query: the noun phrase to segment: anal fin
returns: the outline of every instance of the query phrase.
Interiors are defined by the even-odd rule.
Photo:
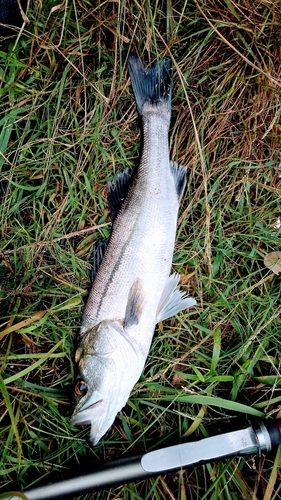
[[[187,167],[181,166],[177,166],[179,165],[175,162],[171,161],[170,164],[171,171],[174,179],[176,190],[178,197],[178,201],[180,202],[184,192],[186,184],[187,178],[186,180],[187,172]]]
[[[173,316],[183,310],[187,308],[197,304],[196,300],[190,297],[186,296],[185,292],[176,289],[180,277],[178,273],[173,273],[175,274],[170,275],[167,281],[160,300],[156,316],[156,321],[157,323]]]

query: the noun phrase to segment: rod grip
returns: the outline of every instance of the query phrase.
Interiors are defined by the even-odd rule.
[[[71,477],[58,482],[42,485],[34,486],[34,488],[27,489],[24,493],[29,500],[57,500],[63,498],[72,498],[79,494],[91,492],[104,489],[123,484],[127,482],[136,482],[151,476],[148,472],[143,469],[141,465],[142,454],[137,456],[124,458],[105,463],[95,468],[92,472]]]
[[[263,420],[264,424],[269,434],[271,442],[272,447],[276,447],[280,445],[281,443],[281,420]]]

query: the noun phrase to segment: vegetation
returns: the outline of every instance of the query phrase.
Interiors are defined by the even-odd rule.
[[[281,418],[280,367],[280,276],[264,265],[264,256],[280,249],[280,202],[281,174],[280,159],[281,105],[280,4],[278,0],[187,0],[110,2],[35,0],[29,23],[14,38],[2,43],[0,50],[0,118],[1,220],[0,309],[1,321],[0,482],[2,489],[23,489],[53,472],[60,474],[119,457],[125,457],[160,447],[195,440],[245,426],[249,417]],[[199,305],[158,326],[143,374],[128,403],[102,441],[92,450],[87,443],[89,429],[69,425],[73,373],[74,338],[80,324],[84,303],[91,285],[91,259],[94,242],[110,235],[110,220],[106,197],[107,180],[126,166],[133,167],[139,159],[141,138],[137,114],[125,61],[130,50],[136,50],[146,62],[169,54],[174,66],[173,114],[171,128],[171,158],[189,167],[188,185],[181,209],[173,267],[181,274],[182,288],[197,299]],[[280,450],[265,456],[229,459],[176,473],[95,493],[96,499],[221,499],[281,499]]]

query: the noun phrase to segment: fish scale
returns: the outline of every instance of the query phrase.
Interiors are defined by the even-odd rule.
[[[112,318],[124,318],[129,290],[136,278],[141,277],[147,296],[147,306],[150,310],[154,309],[156,313],[162,291],[171,268],[179,203],[171,172],[168,151],[163,162],[163,148],[154,144],[147,144],[146,138],[155,136],[161,129],[161,136],[168,133],[168,126],[160,127],[158,122],[167,121],[165,116],[158,115],[144,121],[144,146],[146,153],[143,157],[139,167],[139,172],[128,195],[125,206],[120,211],[114,223],[114,230],[105,256],[89,297],[84,314],[87,324],[96,324],[105,319]],[[159,184],[159,177],[163,181]]]
[[[78,345],[75,355],[77,366],[72,423],[77,424],[91,424],[90,442],[95,445],[112,424],[117,414],[126,403],[131,391],[141,374],[148,354],[156,324],[197,302],[176,289],[180,277],[176,274],[170,275],[176,231],[179,205],[186,181],[186,169],[170,162],[168,136],[171,112],[171,75],[170,60],[166,58],[145,69],[137,56],[131,54],[127,62],[138,109],[142,118],[143,136],[143,146],[140,164],[126,193],[122,192],[128,183],[128,171],[117,175],[115,183],[109,185],[109,200],[114,212],[112,233],[101,262],[100,247],[97,253],[100,266],[96,273],[83,316]]]

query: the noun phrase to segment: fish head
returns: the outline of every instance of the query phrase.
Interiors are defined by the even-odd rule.
[[[140,376],[145,360],[138,349],[132,342],[124,330],[122,323],[118,321],[103,321],[87,331],[82,337],[74,358],[78,367],[74,388],[74,409],[71,421],[74,425],[91,424],[90,442],[94,447],[112,424],[117,414],[125,405],[132,389]]]

